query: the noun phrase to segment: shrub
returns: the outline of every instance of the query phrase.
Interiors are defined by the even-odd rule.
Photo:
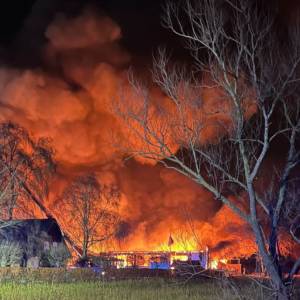
[[[84,282],[88,282],[99,281],[99,277],[93,270],[89,268],[83,269],[80,268],[76,269],[54,268],[40,268],[36,269],[28,268],[0,268],[0,282],[30,283],[59,283]]]
[[[14,242],[4,241],[0,243],[0,267],[4,267],[16,265],[20,265],[23,255],[23,251],[19,244]]]
[[[48,262],[50,267],[62,267],[66,266],[66,263],[67,261],[70,257],[70,255],[65,245],[62,243],[63,244],[59,244],[56,246],[51,246],[49,250],[45,254],[47,257]]]

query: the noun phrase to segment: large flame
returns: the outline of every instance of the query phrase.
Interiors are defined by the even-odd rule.
[[[49,199],[45,200],[48,208],[53,211],[59,222],[65,217],[63,211],[56,208],[56,201],[65,186],[74,176],[89,171],[94,171],[102,182],[115,184],[120,187],[122,195],[120,211],[123,220],[121,224],[113,247],[129,250],[155,250],[166,249],[169,235],[173,236],[172,250],[198,250],[208,246],[215,257],[226,257],[251,254],[256,251],[249,228],[237,217],[219,203],[215,201],[209,193],[188,179],[173,171],[142,161],[134,160],[127,162],[122,162],[123,153],[121,148],[116,148],[111,141],[113,135],[124,141],[134,143],[124,126],[111,108],[113,101],[119,97],[119,87],[127,84],[126,69],[130,63],[130,56],[120,45],[121,31],[118,25],[109,17],[99,17],[88,9],[79,16],[70,18],[59,14],[48,27],[45,34],[48,41],[43,49],[44,65],[34,69],[21,69],[2,67],[0,73],[1,120],[13,120],[26,128],[36,137],[46,136],[51,138],[55,149],[58,163],[58,173],[52,182]],[[216,91],[208,91],[203,93],[205,111],[214,110],[221,106],[225,109],[224,102],[216,102]],[[154,98],[166,102],[166,96],[153,87]],[[214,133],[211,126],[207,128],[206,137],[211,138]],[[152,106],[155,112],[155,101]],[[210,124],[214,121],[211,117]]]

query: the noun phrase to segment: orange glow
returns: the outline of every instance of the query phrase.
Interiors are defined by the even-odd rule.
[[[211,261],[210,264],[210,268],[213,269],[217,269],[218,267],[218,263],[219,263],[217,259],[215,259]]]
[[[49,137],[55,149],[58,168],[56,176],[51,183],[49,197],[42,200],[63,228],[70,225],[65,223],[64,207],[58,206],[57,200],[66,185],[75,177],[89,171],[95,172],[102,184],[119,186],[121,193],[121,201],[119,212],[124,225],[117,237],[105,244],[95,245],[90,251],[97,253],[107,250],[128,250],[200,251],[208,247],[212,257],[211,268],[217,268],[219,258],[228,258],[235,256],[251,255],[256,249],[249,229],[244,222],[214,199],[211,194],[187,178],[154,162],[140,158],[124,162],[124,148],[131,146],[140,148],[147,147],[129,131],[112,108],[114,101],[120,97],[120,86],[128,97],[126,105],[137,100],[130,93],[130,86],[127,80],[127,69],[131,62],[129,53],[120,46],[121,29],[111,18],[98,16],[90,10],[86,10],[78,17],[57,16],[46,30],[47,43],[44,48],[44,58],[43,67],[36,69],[14,69],[2,66],[0,70],[0,93],[1,109],[0,120],[12,120],[25,127],[36,137]],[[153,127],[167,131],[166,142],[173,154],[185,142],[184,135],[175,124],[187,120],[186,126],[195,130],[201,121],[205,126],[196,141],[203,144],[212,141],[222,133],[223,127],[215,125],[220,121],[230,129],[231,125],[230,106],[226,98],[218,89],[206,89],[194,91],[201,94],[203,102],[201,108],[186,101],[180,114],[165,95],[156,87],[152,86],[149,93],[151,104],[149,108]],[[254,103],[250,102],[246,117],[250,117],[255,111]],[[41,211],[30,207],[33,215],[41,217]],[[174,244],[167,246],[170,233],[174,239]],[[127,265],[124,255],[116,257]],[[73,238],[81,233],[72,231]],[[186,255],[173,258],[184,260]],[[138,101],[134,109],[141,109]],[[120,143],[116,148],[115,139]],[[141,128],[137,126],[136,130],[140,132]]]

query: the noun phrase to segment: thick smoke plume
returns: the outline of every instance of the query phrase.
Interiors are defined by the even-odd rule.
[[[111,108],[113,103],[119,96],[120,87],[128,85],[126,71],[130,63],[130,55],[120,46],[121,28],[108,16],[99,16],[90,10],[85,10],[80,16],[69,18],[62,14],[58,14],[47,28],[45,35],[47,42],[43,48],[44,63],[40,68],[30,69],[21,69],[2,67],[0,73],[1,120],[11,120],[25,127],[36,137],[46,136],[51,138],[58,163],[58,173],[51,186],[50,196],[45,205],[55,213],[58,220],[64,216],[56,211],[56,200],[64,187],[74,176],[89,171],[96,172],[102,182],[113,183],[120,187],[122,195],[120,211],[122,218],[116,237],[116,246],[126,249],[156,249],[166,244],[169,234],[174,235],[175,245],[180,241],[180,231],[190,230],[191,234],[188,238],[192,240],[197,236],[194,247],[209,246],[230,253],[235,248],[235,254],[253,252],[253,243],[247,243],[247,249],[240,249],[238,245],[242,238],[250,241],[251,237],[245,225],[213,199],[209,193],[184,177],[159,165],[150,165],[135,160],[123,162],[124,153],[111,142],[113,136],[126,143],[129,137],[123,125]],[[208,95],[206,105],[215,107],[214,98]],[[166,97],[156,90],[155,97]],[[219,247],[221,241],[227,247]]]

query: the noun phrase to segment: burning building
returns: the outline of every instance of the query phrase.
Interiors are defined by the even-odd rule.
[[[177,244],[178,251],[195,250],[207,245],[213,249],[220,241],[231,239],[227,244],[228,254],[233,248],[237,252],[247,250],[239,242],[241,238],[248,237],[249,232],[238,218],[228,218],[228,211],[215,201],[207,191],[180,175],[159,165],[139,160],[123,161],[122,145],[114,146],[113,135],[125,142],[130,136],[112,109],[112,101],[118,97],[118,87],[126,83],[126,69],[130,62],[130,54],[120,46],[121,29],[112,19],[88,9],[76,17],[70,17],[59,13],[48,26],[45,32],[46,43],[43,47],[43,62],[40,68],[30,68],[2,67],[0,71],[1,121],[11,120],[21,125],[37,138],[42,137],[50,138],[56,152],[57,174],[50,184],[50,197],[42,201],[63,227],[67,216],[63,214],[64,208],[58,204],[58,197],[64,188],[76,175],[91,171],[95,172],[102,183],[107,185],[114,184],[120,188],[121,196],[120,214],[124,226],[116,237],[115,247],[128,250],[158,250],[163,244],[169,231],[176,231],[181,235],[192,227],[198,231],[190,234],[199,236],[200,246],[184,238],[181,245]],[[215,109],[215,100],[208,92],[205,99],[207,108]],[[30,213],[39,217],[44,217],[44,213],[37,208],[30,207]],[[153,95],[163,100],[165,96],[153,86]],[[15,215],[19,218],[24,214],[24,210]]]
[[[203,269],[209,269],[209,255],[208,250],[204,251],[197,252],[179,251],[116,251],[101,253],[99,256],[111,262],[112,266],[116,267],[117,269],[122,268],[146,268],[155,270],[157,269],[164,270],[168,270],[174,268],[178,264],[182,263],[191,264],[197,265]]]
[[[40,50],[40,60],[38,66],[27,66],[5,65],[0,68],[1,121],[11,120],[23,126],[35,137],[49,137],[56,151],[57,172],[50,185],[48,198],[43,199],[44,204],[64,230],[68,227],[71,237],[75,238],[81,233],[72,231],[76,218],[66,215],[63,203],[59,203],[61,193],[74,177],[89,172],[94,172],[104,185],[115,185],[120,189],[121,201],[119,208],[120,226],[113,239],[106,243],[97,243],[91,250],[95,253],[106,252],[121,266],[147,266],[151,268],[164,265],[169,266],[176,260],[188,261],[193,259],[194,252],[199,254],[199,261],[202,267],[217,265],[220,260],[236,257],[248,257],[257,251],[252,235],[248,226],[220,202],[215,200],[209,192],[187,178],[152,161],[139,158],[128,161],[123,159],[126,155],[124,148],[129,144],[140,144],[129,133],[113,107],[115,99],[120,98],[120,94],[128,92],[130,86],[127,79],[127,68],[135,59],[121,44],[122,32],[118,24],[110,17],[89,8],[77,14],[58,13],[46,27],[44,37],[45,41]],[[205,120],[211,124],[225,118],[220,112],[227,109],[226,102],[215,88],[202,91],[202,106],[207,114],[215,117]],[[150,86],[150,96],[153,101],[153,112],[157,112],[156,102],[166,103],[167,96],[155,86]],[[170,232],[174,233],[175,242],[170,253],[166,247],[165,242]],[[217,134],[210,125],[203,138],[205,143]],[[196,250],[203,249],[208,246],[210,250],[210,259]],[[30,213],[36,216],[44,217],[44,213],[37,208],[33,208]],[[149,76],[144,69],[140,68],[137,73],[143,78]],[[22,209],[18,216],[27,217]],[[289,244],[281,246],[289,248]]]
[[[58,224],[55,219],[29,219],[25,220],[14,221],[12,225],[4,227],[0,229],[0,242],[2,246],[6,243],[14,245],[13,249],[20,248],[19,259],[18,265],[25,267],[32,267],[36,268],[40,266],[44,267],[59,266],[62,260],[66,260],[71,257],[71,255],[66,244]],[[60,257],[57,255],[60,251]],[[48,259],[52,255],[50,260]]]

